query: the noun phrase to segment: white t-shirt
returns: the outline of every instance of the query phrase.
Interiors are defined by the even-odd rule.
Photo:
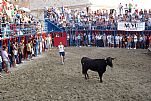
[[[120,43],[122,41],[123,37],[124,36],[119,36]]]
[[[64,52],[64,45],[58,45],[59,51],[60,52]]]
[[[102,36],[100,34],[98,37],[98,40],[101,40],[102,38]]]
[[[50,37],[47,37],[47,43],[50,43]]]
[[[15,48],[14,53],[14,55],[17,55],[17,50]]]
[[[0,63],[4,62],[2,61],[2,57],[0,55]]]
[[[2,57],[4,61],[9,61],[8,53],[6,51],[2,51]]]
[[[135,34],[134,38],[134,42],[137,42],[137,36]]]
[[[140,37],[139,41],[142,42],[143,41],[143,37]]]
[[[107,37],[108,43],[111,43],[111,35],[108,35]]]
[[[117,36],[115,37],[116,43],[117,44],[119,44],[119,38],[121,37]]]

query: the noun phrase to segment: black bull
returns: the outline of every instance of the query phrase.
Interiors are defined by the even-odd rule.
[[[100,82],[102,82],[102,78],[103,74],[106,70],[107,65],[111,67],[113,67],[112,60],[114,60],[114,58],[109,57],[105,59],[92,59],[85,57],[84,56],[81,60],[82,68],[82,73],[85,75],[85,79],[88,79],[89,77],[89,75],[87,73],[88,70],[90,69],[90,70],[98,72],[100,78]]]

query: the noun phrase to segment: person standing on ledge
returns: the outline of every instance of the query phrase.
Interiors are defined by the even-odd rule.
[[[64,64],[64,60],[65,52],[65,48],[63,44],[62,43],[61,41],[59,45],[58,44],[59,53],[61,60],[62,64]]]

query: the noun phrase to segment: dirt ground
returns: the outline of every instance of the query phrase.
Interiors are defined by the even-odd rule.
[[[143,50],[137,49],[139,50],[115,49],[106,48],[86,47],[71,47],[66,49],[66,55],[65,64],[61,66],[59,59],[59,55],[57,49],[55,48],[48,52],[46,52],[41,56],[34,60],[25,63],[14,69],[11,74],[3,74],[3,78],[0,78],[0,101],[151,101],[151,56],[147,54],[147,50]],[[89,80],[85,80],[81,72],[81,66],[80,59],[85,56],[92,58],[104,58],[109,56],[117,58],[113,62],[114,66],[113,68],[107,67],[107,71],[105,73],[103,77],[103,83],[99,83],[99,77],[97,73],[92,71],[88,72],[90,78]]]

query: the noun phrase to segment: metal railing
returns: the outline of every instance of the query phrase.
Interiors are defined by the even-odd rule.
[[[4,38],[14,37],[15,36],[19,36],[31,34],[35,34],[41,30],[41,28],[37,25],[34,23],[22,23],[18,24],[10,23],[0,23],[0,28],[1,32],[0,32],[2,36],[2,40]]]

